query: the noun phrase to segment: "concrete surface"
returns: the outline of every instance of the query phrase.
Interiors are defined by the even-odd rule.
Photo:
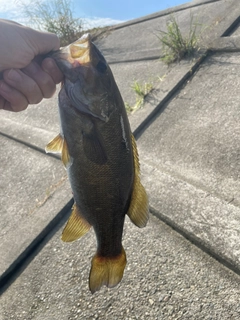
[[[236,35],[236,34],[239,29],[239,27],[233,34],[231,37],[226,37],[218,38],[213,41],[209,44],[209,49],[214,52],[239,52],[240,50],[240,37]]]
[[[8,134],[10,129],[11,135],[22,140],[38,146],[44,149],[49,140],[55,137],[59,131],[59,118],[57,106],[58,101],[57,94],[50,100],[43,100],[40,104],[36,105],[31,105],[28,109],[23,112],[18,113],[14,113],[1,110],[1,131]],[[31,134],[27,135],[27,131],[31,130]],[[22,126],[27,129],[21,129]],[[2,123],[6,123],[3,126]],[[15,131],[15,127],[17,128]]]
[[[188,84],[175,98],[152,124],[147,129],[139,140],[139,151],[142,162],[142,173],[153,205],[163,215],[172,220],[190,233],[201,239],[202,242],[230,261],[239,269],[240,265],[240,175],[240,152],[239,147],[240,129],[239,120],[240,116],[239,101],[239,53],[215,55],[207,59],[201,66],[199,70]]]
[[[94,233],[90,232],[80,240],[71,244],[62,243],[59,239],[61,230],[54,236],[29,266],[4,294],[1,301],[2,309],[2,315],[1,320],[43,320],[47,319],[56,320],[70,320],[77,319],[81,320],[104,319],[195,319],[203,320],[218,319],[238,319],[240,315],[240,305],[239,301],[240,287],[240,278],[222,266],[217,262],[157,219],[151,216],[150,221],[145,229],[138,229],[128,220],[125,226],[123,245],[125,247],[128,261],[122,282],[119,286],[110,290],[105,288],[93,295],[88,290],[88,278],[91,258],[96,248]]]
[[[103,53],[109,63],[132,61],[140,59],[145,60],[162,56],[161,49],[161,44],[157,36],[159,34],[159,30],[166,31],[166,23],[170,20],[171,16],[168,9],[164,15],[157,15],[149,20],[141,19],[136,20],[138,23],[131,24],[124,28],[116,26],[109,35],[96,41]],[[234,0],[223,1],[223,0],[219,6],[219,1],[207,2],[205,5],[191,6],[184,5],[185,10],[176,10],[174,16],[181,29],[182,35],[188,35],[191,24],[191,20],[198,24],[198,38],[205,44],[211,39],[215,39],[221,36],[231,24],[239,15],[238,3]],[[124,24],[119,25],[123,26]]]
[[[97,41],[111,66],[125,102],[133,105],[135,98],[131,85],[135,79],[140,82],[153,82],[154,89],[142,109],[128,116],[132,127],[138,140],[143,180],[149,194],[151,209],[164,223],[151,216],[151,220],[147,228],[139,230],[127,222],[124,237],[124,244],[128,257],[128,265],[121,285],[112,290],[103,289],[92,297],[87,288],[90,259],[95,250],[95,238],[91,232],[81,240],[68,246],[60,242],[58,227],[67,219],[71,205],[71,193],[62,164],[58,158],[44,154],[44,147],[59,131],[57,104],[57,96],[17,114],[1,111],[0,126],[1,151],[0,210],[2,225],[0,252],[1,256],[0,267],[2,274],[0,278],[0,320],[15,319],[121,319],[238,319],[240,315],[239,295],[240,249],[239,142],[240,138],[239,111],[239,65],[238,44],[240,5],[238,0],[202,1],[198,0],[114,27],[109,34]],[[191,15],[198,20],[202,27],[198,29],[201,40],[201,49],[193,59],[185,60],[168,67],[155,57],[161,57],[161,48],[154,33],[157,28],[164,29],[167,21],[173,11],[183,33],[188,31]],[[173,226],[177,232],[169,228],[166,224]]]
[[[1,223],[0,246],[1,257],[0,270],[1,275],[16,258],[29,244],[44,227],[56,214],[56,210],[61,210],[62,208],[71,197],[65,171],[62,167],[60,161],[44,155],[38,152],[5,137],[0,136],[1,151],[0,156],[0,174],[1,178],[0,183],[1,205],[0,209]],[[49,199],[54,202],[54,212],[52,205],[46,209]]]

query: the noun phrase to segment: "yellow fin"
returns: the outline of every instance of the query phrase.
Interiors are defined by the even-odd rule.
[[[63,231],[62,236],[62,241],[67,242],[71,242],[81,237],[88,232],[91,227],[91,225],[83,218],[76,205],[75,203],[72,208],[72,212],[70,217]]]
[[[55,138],[50,141],[45,148],[46,153],[60,153],[62,152],[63,144],[63,140],[64,140],[62,136],[60,135],[62,134],[58,134]]]
[[[116,286],[121,280],[123,276],[125,265],[126,267],[126,255],[123,247],[121,254],[115,257],[106,257],[98,256],[97,254],[93,257],[92,261],[92,265],[89,278],[89,287],[92,294],[99,290],[103,285],[105,285],[110,288]]]
[[[133,189],[131,199],[131,201],[127,214],[133,223],[137,226],[141,228],[141,227],[145,227],[149,218],[148,198],[145,190],[141,183],[140,178],[140,167],[137,148],[136,142],[134,137],[132,134],[132,145],[133,149],[134,165],[135,174],[134,176]]]
[[[62,154],[61,159],[65,167],[66,168],[67,168],[71,165],[72,161],[70,156],[69,153],[67,144],[65,138],[63,141],[62,152]]]
[[[62,136],[63,135],[59,134],[54,139],[49,142],[45,148],[46,153],[61,153],[61,159],[65,167],[66,168],[67,168],[72,164],[72,160],[69,154],[68,147],[66,141]]]

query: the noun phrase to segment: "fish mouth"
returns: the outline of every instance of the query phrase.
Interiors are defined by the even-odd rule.
[[[75,67],[79,64],[80,65],[86,65],[90,63],[91,61],[91,35],[89,34],[84,34],[81,38],[67,46],[67,47],[60,48],[60,57],[58,58],[66,60],[71,63],[73,67]]]
[[[79,63],[83,64],[91,62],[90,61],[90,53],[91,35],[89,34],[85,34],[79,39],[75,42],[69,45],[69,48],[71,57],[79,61]]]

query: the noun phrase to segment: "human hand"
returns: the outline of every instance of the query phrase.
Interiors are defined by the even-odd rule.
[[[0,19],[0,44],[1,42],[0,52],[0,109],[15,111],[20,111],[26,109],[28,105],[38,103],[44,98],[50,98],[56,90],[56,84],[62,81],[63,76],[53,59],[47,58],[43,59],[41,55],[51,51],[59,49],[59,40],[57,36],[53,34],[38,31],[31,29],[10,21]]]

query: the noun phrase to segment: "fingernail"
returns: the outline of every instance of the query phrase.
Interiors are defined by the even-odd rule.
[[[8,79],[12,81],[21,81],[21,77],[20,75],[16,70],[12,69],[8,72],[7,77]]]

